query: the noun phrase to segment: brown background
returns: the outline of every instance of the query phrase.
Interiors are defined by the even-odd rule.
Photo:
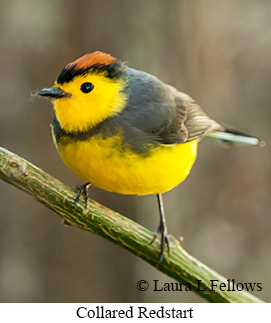
[[[49,125],[52,121],[53,113],[50,103],[30,96],[38,89],[51,85],[64,65],[87,52],[98,50],[110,53],[135,68],[147,71],[194,97],[213,118],[256,135],[267,141],[265,148],[254,147],[222,149],[208,140],[201,141],[197,161],[187,181],[164,197],[169,231],[176,236],[184,236],[184,249],[223,275],[239,282],[261,282],[264,290],[255,294],[266,301],[271,301],[270,254],[271,237],[270,214],[271,205],[270,120],[271,92],[271,1],[223,1],[127,0],[72,1],[2,0],[0,14],[0,76],[1,80],[0,145],[24,157],[70,186],[82,182],[63,164],[52,143]],[[171,282],[169,278],[127,252],[95,235],[63,226],[58,216],[22,192],[0,181],[0,302],[201,302],[205,300],[190,292],[138,292],[135,283],[141,279]],[[142,197],[122,196],[91,188],[91,197],[153,230],[157,227],[158,219],[156,200],[154,196]]]

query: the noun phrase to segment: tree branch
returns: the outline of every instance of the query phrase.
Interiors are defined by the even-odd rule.
[[[79,201],[75,210],[74,207],[74,200],[75,194],[73,190],[29,162],[17,155],[12,153],[5,149],[0,147],[0,178],[31,195],[37,200],[60,215],[64,224],[74,226],[97,234],[111,241],[134,254],[147,262],[162,272],[191,288],[195,292],[207,300],[213,302],[262,302],[261,300],[245,291],[232,291],[233,287],[228,291],[222,291],[217,287],[221,284],[229,285],[226,279],[191,256],[180,246],[180,242],[172,236],[170,238],[170,247],[171,249],[170,258],[166,253],[163,262],[159,264],[159,243],[158,239],[151,246],[150,244],[154,233],[125,217],[89,199],[87,208],[85,209],[83,201]],[[212,280],[215,281],[216,287],[212,288]],[[199,282],[200,280],[200,289],[205,291],[198,291]]]

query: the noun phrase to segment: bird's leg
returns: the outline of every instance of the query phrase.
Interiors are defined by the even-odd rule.
[[[158,194],[157,195],[158,204],[159,208],[159,212],[160,220],[159,225],[151,242],[151,245],[156,238],[158,234],[161,234],[160,249],[159,261],[160,263],[163,259],[163,254],[165,246],[166,245],[167,246],[168,254],[170,254],[169,241],[168,242],[167,232],[167,228],[165,216],[163,201],[161,192]]]
[[[82,193],[84,198],[85,204],[85,208],[87,207],[88,197],[88,189],[91,185],[91,183],[89,182],[85,184],[80,186],[76,186],[74,187],[76,192],[77,192],[77,194],[74,200],[74,208],[76,208],[78,202],[81,195]]]

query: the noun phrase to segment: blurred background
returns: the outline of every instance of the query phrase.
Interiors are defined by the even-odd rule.
[[[270,1],[190,0],[114,0],[85,1],[81,0],[38,1],[34,0],[0,1],[0,95],[1,99],[0,120],[0,145],[18,154],[70,186],[83,183],[63,163],[53,145],[49,126],[54,116],[50,102],[31,96],[36,90],[52,85],[63,66],[85,53],[100,50],[111,54],[135,68],[149,72],[192,96],[212,118],[260,137],[266,141],[265,148],[253,147],[222,149],[206,139],[200,143],[197,161],[188,179],[176,189],[164,195],[169,232],[176,236],[184,236],[183,247],[191,254],[221,274],[238,282],[262,283],[262,291],[254,294],[266,301],[271,302],[271,224],[270,220],[271,206],[270,120],[271,114],[271,5]],[[58,216],[21,191],[1,181],[0,190],[0,302],[205,302],[193,292],[141,292],[136,290],[136,282],[141,279],[149,281],[159,279],[161,283],[173,281],[146,263],[102,238],[75,228],[63,226]],[[155,196],[139,197],[113,194],[91,187],[89,196],[152,230],[158,226],[158,210]]]

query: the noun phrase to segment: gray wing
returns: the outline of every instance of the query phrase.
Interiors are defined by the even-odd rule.
[[[264,141],[262,141],[258,138],[244,132],[227,126],[223,126],[219,124],[215,121],[209,118],[206,114],[196,102],[190,97],[186,94],[178,91],[175,88],[168,85],[168,89],[173,93],[175,99],[176,107],[176,111],[181,111],[180,118],[175,119],[181,124],[176,128],[185,128],[187,132],[187,137],[185,138],[185,142],[196,140],[200,140],[204,136],[214,139],[220,144],[225,147],[228,147],[232,145],[259,145],[264,146]]]
[[[223,130],[223,127],[211,120],[195,102],[195,101],[186,94],[178,91],[173,87],[165,84],[155,77],[149,74],[129,68],[127,68],[130,75],[129,80],[129,87],[125,90],[129,91],[129,99],[124,110],[109,121],[111,128],[116,128],[120,125],[125,134],[125,142],[135,151],[147,154],[151,146],[157,146],[161,144],[169,144],[182,143],[200,139],[209,132],[215,130]]]
[[[179,128],[184,128],[187,134],[186,138],[184,138],[183,142],[187,142],[195,140],[199,140],[205,136],[209,133],[213,131],[225,131],[224,127],[215,121],[208,117],[208,116],[196,102],[188,95],[184,93],[178,91],[173,86],[167,85],[168,90],[172,92],[175,99],[176,109],[178,118],[177,119],[177,124],[172,126]]]

